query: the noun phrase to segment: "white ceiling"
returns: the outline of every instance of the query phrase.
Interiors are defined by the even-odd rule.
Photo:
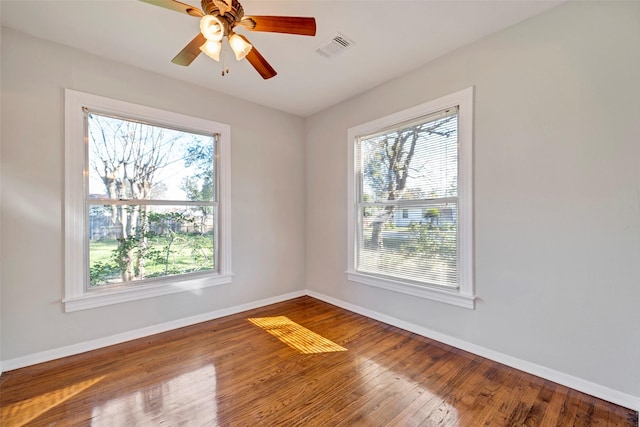
[[[391,0],[347,1],[343,0],[295,1],[245,0],[242,4],[247,15],[269,15],[314,16],[317,23],[317,35],[313,37],[253,32],[240,29],[278,72],[277,77],[264,81],[247,61],[229,60],[230,74],[222,78],[220,64],[202,54],[187,68],[169,62],[199,32],[199,19],[135,0],[39,0],[0,0],[2,25],[37,37],[88,51],[121,62],[305,117],[410,71],[444,54],[558,5],[563,0],[545,1],[541,0],[407,1]],[[316,49],[334,36],[338,31],[356,43],[352,48],[330,60],[316,53]],[[182,2],[199,6],[198,0],[186,0]]]

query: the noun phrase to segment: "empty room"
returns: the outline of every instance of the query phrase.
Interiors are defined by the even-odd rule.
[[[488,426],[638,426],[640,387],[640,1],[448,0],[383,1],[129,0],[0,0],[1,37],[0,174],[0,425],[5,426]]]

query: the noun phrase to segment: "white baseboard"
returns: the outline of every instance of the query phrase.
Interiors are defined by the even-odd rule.
[[[625,393],[524,360],[520,359],[441,333],[377,312],[313,291],[303,290],[198,315],[85,342],[41,352],[0,362],[0,367],[4,372],[81,353],[124,342],[215,319],[306,295],[379,321],[455,347],[554,382],[633,410],[640,411],[640,397]]]
[[[121,343],[132,340],[211,320],[272,304],[306,295],[306,291],[298,291],[252,302],[172,321],[114,335],[54,349],[3,361],[0,363],[4,372],[49,361]]]
[[[640,412],[640,397],[621,392],[580,378],[520,359],[453,337],[377,312],[313,291],[307,290],[307,295],[345,309],[382,322],[417,334],[452,346],[528,373],[554,382],[615,404]]]

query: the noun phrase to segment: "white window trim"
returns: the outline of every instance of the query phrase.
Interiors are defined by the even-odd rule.
[[[231,265],[230,149],[230,126],[220,123],[72,90],[65,89],[65,231],[65,295],[63,301],[65,312],[69,312],[186,291],[193,291],[208,287],[230,283],[233,275]],[[220,134],[218,142],[219,161],[218,166],[219,238],[218,243],[219,271],[214,273],[198,273],[177,278],[168,277],[137,285],[128,285],[95,290],[85,290],[88,262],[84,247],[86,232],[85,196],[83,176],[87,173],[85,169],[85,147],[78,143],[83,140],[85,146],[83,107],[146,122],[162,124],[180,129],[187,129],[198,133]]]
[[[471,309],[475,308],[473,231],[473,160],[472,156],[473,120],[473,86],[443,97],[367,123],[348,129],[348,169],[348,268],[346,272],[348,280],[368,285]],[[458,244],[459,288],[455,290],[442,289],[413,284],[396,278],[392,279],[363,273],[355,270],[356,247],[355,248],[357,202],[356,197],[355,162],[354,145],[357,137],[373,133],[385,128],[459,105],[458,130],[459,145],[458,164],[459,239]]]

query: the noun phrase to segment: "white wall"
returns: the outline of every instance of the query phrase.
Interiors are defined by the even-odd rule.
[[[202,314],[304,289],[304,165],[303,122],[301,118],[257,105],[31,37],[2,28],[2,173],[1,204],[2,226],[1,251],[2,311],[2,360],[6,361]],[[183,293],[65,314],[61,302],[63,295],[63,219],[64,87],[231,124],[233,261],[234,278],[232,284],[206,289],[197,294]]]
[[[307,289],[513,358],[545,367],[624,394],[640,406],[640,163],[640,2],[571,2],[443,57],[412,73],[308,118],[306,124],[307,222]],[[471,86],[475,87],[474,192],[477,309],[469,310],[346,281],[347,135],[348,128]]]

